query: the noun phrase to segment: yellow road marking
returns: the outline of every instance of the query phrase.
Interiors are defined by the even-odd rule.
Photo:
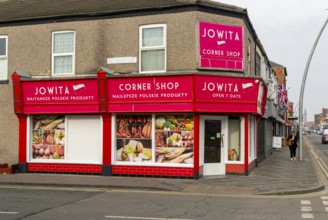
[[[11,215],[13,214],[17,214],[20,212],[14,212],[4,211],[0,211],[0,215],[3,214],[7,214]]]
[[[193,220],[191,219],[178,219],[168,218],[164,218],[148,217],[143,217],[127,216],[105,216],[105,218],[123,219],[131,219],[146,220]]]

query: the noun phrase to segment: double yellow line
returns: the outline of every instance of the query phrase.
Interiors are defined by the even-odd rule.
[[[323,172],[326,178],[327,180],[328,178],[328,167],[324,161],[320,158],[314,149],[313,145],[309,142],[309,140],[305,138],[306,139],[304,139],[308,147],[316,161]]]

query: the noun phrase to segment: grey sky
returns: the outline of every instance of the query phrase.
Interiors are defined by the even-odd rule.
[[[290,100],[294,102],[294,108],[298,106],[300,90],[303,75],[308,57],[320,30],[328,16],[328,0],[230,0],[216,0],[216,1],[241,7],[247,9],[249,16],[270,60],[280,64],[286,66],[288,75],[287,80],[288,95]],[[322,112],[322,108],[328,108],[328,99],[325,94],[328,94],[328,69],[326,66],[328,63],[328,27],[326,27],[324,32],[321,37],[310,66],[306,83],[304,98],[304,107],[307,111],[308,115],[308,121],[314,121],[314,114],[318,114]]]

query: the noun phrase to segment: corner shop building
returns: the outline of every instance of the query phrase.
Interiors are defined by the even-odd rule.
[[[265,102],[267,79],[262,79],[262,74],[255,71],[256,61],[255,57],[259,47],[258,40],[245,10],[209,1],[170,1],[166,6],[160,1],[152,1],[152,8],[145,2],[136,10],[134,3],[123,5],[130,10],[117,9],[113,12],[111,6],[117,6],[115,2],[110,1],[102,5],[108,9],[98,16],[94,14],[79,14],[78,18],[61,14],[65,8],[50,13],[49,19],[41,19],[33,25],[23,25],[1,29],[8,34],[8,41],[17,41],[23,32],[36,34],[25,36],[31,42],[39,42],[36,47],[30,48],[34,44],[25,44],[15,48],[12,43],[9,49],[11,56],[16,58],[9,69],[12,74],[19,67],[27,70],[30,75],[17,71],[13,76],[13,85],[15,113],[19,119],[19,167],[21,172],[70,173],[78,173],[110,175],[131,175],[197,178],[202,175],[233,174],[247,175],[256,164],[257,154],[257,121],[262,115]],[[52,59],[58,54],[48,53],[53,50],[51,42],[57,38],[66,37],[74,49],[72,71],[58,74],[53,68]],[[144,70],[142,53],[152,52],[143,47],[140,39],[145,39],[149,43],[153,43],[147,34],[154,29],[156,34],[160,34],[158,52],[164,57],[156,70]],[[130,63],[113,63],[109,65],[114,74],[107,74],[104,68],[97,72],[98,66],[107,66],[109,60],[119,60],[125,58],[132,58]],[[215,30],[223,30],[224,36],[219,36]],[[90,10],[98,10],[90,4]]]
[[[16,71],[13,75],[15,106],[15,111],[19,119],[19,172],[64,173],[78,173],[95,174],[197,178],[204,175],[214,175],[237,174],[246,175],[256,166],[256,123],[263,113],[266,99],[265,90],[260,78],[227,77],[208,74],[199,74],[121,77],[109,76],[100,68],[96,78],[82,79],[36,80],[20,76]]]

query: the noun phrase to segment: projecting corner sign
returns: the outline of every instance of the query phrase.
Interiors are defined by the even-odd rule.
[[[200,67],[210,69],[224,69],[243,70],[243,30],[241,26],[233,26],[220,24],[216,24],[205,22],[199,22],[199,63]]]

